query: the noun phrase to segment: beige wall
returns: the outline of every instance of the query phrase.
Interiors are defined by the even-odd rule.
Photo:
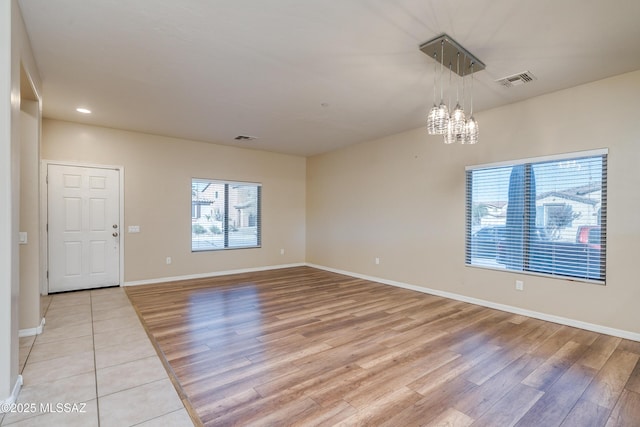
[[[476,146],[445,146],[439,136],[429,136],[423,128],[309,158],[307,165],[307,262],[342,270],[439,290],[640,334],[640,294],[635,267],[638,263],[636,247],[640,241],[640,191],[640,175],[637,170],[640,159],[640,128],[636,123],[640,90],[640,72],[634,72],[476,114],[480,127],[480,143]],[[608,225],[607,282],[605,286],[467,267],[464,263],[465,195],[465,166],[599,148],[609,148],[608,191]],[[515,279],[525,280],[525,292],[514,291]],[[380,265],[374,263],[374,257],[380,257]]]
[[[39,179],[40,157],[39,119],[40,115],[38,102],[22,99],[21,104],[21,140],[20,163],[20,231],[27,233],[27,244],[20,244],[20,295],[19,326],[21,330],[33,330],[41,324],[40,301],[40,283],[41,279],[40,258],[40,183]]]
[[[121,225],[125,247],[125,282],[140,281],[304,262],[305,256],[305,159],[300,157],[178,139],[52,120],[43,120],[42,141],[42,157],[47,160],[125,166],[124,186],[125,223]],[[255,182],[262,183],[262,248],[191,253],[191,181],[192,177]],[[140,225],[141,233],[132,234],[126,232],[129,225]],[[172,265],[165,264],[166,257],[172,257]],[[284,249],[286,254],[280,255],[280,249]]]
[[[18,239],[20,207],[20,162],[21,118],[20,104],[21,92],[20,86],[21,63],[26,73],[33,79],[35,90],[39,91],[40,82],[29,42],[18,5],[17,0],[0,2],[0,85],[0,318],[0,402],[10,398],[16,384],[18,376],[19,286],[20,280]]]

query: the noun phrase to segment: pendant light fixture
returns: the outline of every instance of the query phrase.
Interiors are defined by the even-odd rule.
[[[439,104],[435,119],[435,133],[444,135],[447,132],[450,118],[449,117],[449,111],[448,106],[444,103],[443,90],[444,83],[443,82],[443,64],[442,60],[444,53],[444,39],[441,43],[440,70],[440,104]]]
[[[433,94],[433,105],[429,112],[427,119],[427,129],[429,134],[433,135],[437,134],[436,120],[438,113],[438,107],[436,104],[436,89],[437,85],[436,81],[437,75],[437,55],[434,51],[433,57],[434,61],[434,71]]]
[[[455,139],[455,135],[452,131],[452,122],[450,119],[448,124],[447,131],[444,135],[444,143],[447,144],[451,144],[456,142]],[[451,105],[452,72],[452,65],[450,61],[449,66],[449,105]]]
[[[478,125],[476,120],[473,116],[473,93],[471,94],[470,113],[468,119],[464,110],[466,97],[465,88],[465,78],[466,74],[472,74],[471,93],[473,89],[473,73],[484,69],[485,65],[445,33],[420,46],[421,51],[440,63],[440,104],[436,107],[436,69],[434,65],[434,85],[433,106],[429,112],[427,122],[428,133],[432,135],[437,134],[443,134],[445,143],[450,144],[454,142],[465,144],[475,144],[478,140]],[[456,105],[450,115],[448,106],[444,103],[444,87],[443,70],[444,64],[449,63],[449,100],[451,96],[452,85],[451,80],[452,64],[454,60],[456,64],[456,73],[462,80],[462,106],[460,99],[460,83],[456,82]],[[438,58],[438,49],[440,54]]]
[[[464,138],[464,131],[466,119],[465,113],[463,108],[460,104],[459,89],[460,84],[456,83],[456,105],[451,115],[450,122],[449,130],[453,135],[456,142],[462,142]],[[460,54],[458,51],[457,56],[457,74],[460,75]],[[462,74],[463,96],[464,100],[464,74]]]
[[[464,143],[469,144],[476,144],[478,141],[478,135],[479,131],[477,122],[473,115],[473,88],[474,78],[473,74],[474,70],[474,64],[472,61],[471,66],[471,87],[470,110],[470,117],[466,120],[464,132]]]

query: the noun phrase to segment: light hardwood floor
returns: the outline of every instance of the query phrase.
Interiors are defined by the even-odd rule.
[[[167,362],[185,396],[204,425],[279,425],[464,426],[640,426],[640,343],[314,269],[301,267],[264,272],[127,288],[128,295]]]

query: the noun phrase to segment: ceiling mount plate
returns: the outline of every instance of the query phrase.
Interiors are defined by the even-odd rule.
[[[480,71],[485,69],[485,64],[460,45],[448,35],[443,33],[439,36],[431,40],[424,43],[420,46],[420,50],[425,54],[448,68],[451,63],[451,70],[461,76],[472,74],[471,67],[473,63],[473,73]],[[457,71],[458,52],[460,55],[460,72]],[[444,46],[444,52],[441,51]]]

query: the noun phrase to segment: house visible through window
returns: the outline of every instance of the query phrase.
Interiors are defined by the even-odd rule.
[[[231,182],[201,179],[192,179],[192,251],[201,251],[242,248],[253,248],[261,246],[260,212],[261,194],[261,185],[254,183]]]
[[[504,164],[468,167],[466,174],[467,199],[466,264],[476,266],[582,279],[604,284],[606,273],[606,197],[607,153],[605,149],[566,156],[526,160]]]

